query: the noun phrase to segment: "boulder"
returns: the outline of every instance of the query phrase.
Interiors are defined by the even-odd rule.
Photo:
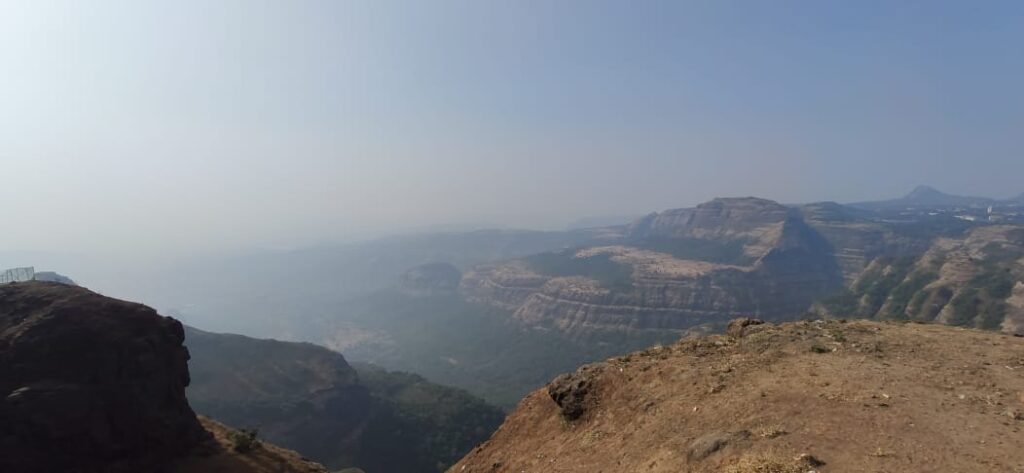
[[[161,316],[146,306],[107,298],[79,287],[50,282],[29,282],[0,286],[0,471],[35,472],[158,472],[208,437],[185,398],[185,388],[189,381],[183,327],[177,320]]]
[[[562,374],[549,383],[547,390],[550,397],[561,409],[562,417],[568,420],[574,420],[579,418],[586,412],[586,401],[588,394],[591,394],[594,388],[593,380],[604,368],[603,364],[585,365],[573,373]]]

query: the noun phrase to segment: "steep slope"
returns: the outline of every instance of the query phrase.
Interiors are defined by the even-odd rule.
[[[688,339],[588,366],[561,377],[524,399],[494,436],[448,470],[459,473],[542,471],[564,473],[606,471],[780,473],[872,471],[1017,471],[1024,467],[1024,356],[1024,339],[991,333],[934,325],[859,322],[801,322],[775,326],[748,321],[730,325],[730,334]]]
[[[832,257],[841,270],[846,284],[852,283],[873,260],[883,257],[908,257],[923,254],[935,238],[951,233],[956,234],[965,227],[965,222],[958,221],[898,223],[881,221],[872,212],[830,202],[821,202],[800,206],[799,211],[804,220],[828,242]]]
[[[314,345],[254,339],[238,335],[209,333],[187,327],[185,342],[191,354],[192,382],[188,390],[189,401],[198,412],[234,426],[258,428],[262,436],[271,442],[300,452],[331,467],[354,465],[359,449],[359,432],[366,427],[372,402],[367,390],[358,384],[358,376],[341,355]]]
[[[175,473],[330,473],[323,466],[304,458],[295,452],[260,441],[257,447],[245,452],[236,451],[235,430],[209,418],[199,417],[200,424],[210,433],[210,439],[187,456],[177,461],[173,471]]]
[[[844,275],[835,258],[833,246],[795,210],[765,199],[749,198],[716,199],[693,208],[672,210],[643,217],[628,227],[618,244],[544,253],[505,263],[479,266],[464,275],[461,291],[467,299],[514,311],[514,318],[531,326],[554,328],[575,337],[587,337],[593,331],[684,330],[704,323],[722,323],[735,316],[753,314],[770,319],[804,311],[815,300],[842,288]]]
[[[949,324],[999,330],[1011,333],[1024,334],[1024,226],[1002,226],[979,227],[962,238],[944,238],[937,240],[921,258],[880,258],[873,262],[844,293],[827,299],[814,308],[820,315],[841,314],[872,318],[935,321]]]
[[[206,435],[184,397],[189,378],[181,324],[141,305],[106,298],[78,287],[48,282],[31,282],[0,285],[0,399],[0,471],[36,472],[63,471],[156,471],[199,444]]]
[[[196,417],[185,398],[185,386],[190,382],[182,324],[141,305],[107,298],[78,287],[56,282],[28,282],[0,286],[0,471],[26,473],[73,472],[77,473],[196,472],[251,473],[328,473],[323,467],[301,458],[296,454],[265,443],[248,453],[236,452],[228,427]]]
[[[186,343],[191,353],[192,383],[188,390],[189,400],[198,412],[232,425],[258,428],[262,437],[334,468],[359,467],[374,473],[403,472],[434,472],[449,465],[490,434],[504,418],[502,412],[461,391],[432,384],[420,377],[364,367],[362,377],[349,365],[341,354],[310,344],[263,340],[228,334],[216,334],[186,328]]]

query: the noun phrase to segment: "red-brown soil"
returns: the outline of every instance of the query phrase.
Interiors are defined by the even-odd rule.
[[[822,321],[771,325],[750,325],[719,335],[689,339],[600,363],[555,381],[549,388],[563,403],[560,408],[545,387],[527,396],[494,435],[448,471],[457,473],[512,472],[570,473],[673,472],[1023,472],[1024,463],[1024,338],[939,325]]]

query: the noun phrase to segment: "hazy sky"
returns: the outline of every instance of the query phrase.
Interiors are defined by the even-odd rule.
[[[899,195],[924,182],[950,192],[1004,197],[1024,191],[1024,1],[851,1],[405,1],[66,1],[0,1],[0,204],[4,217],[0,248],[87,251],[166,252],[302,244],[387,230],[443,223],[492,222],[511,226],[558,227],[582,216],[626,214],[690,205],[715,196],[754,194],[787,202],[822,200],[852,201]]]

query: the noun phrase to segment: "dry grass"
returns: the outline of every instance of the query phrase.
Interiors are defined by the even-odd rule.
[[[781,425],[775,424],[764,424],[752,429],[752,433],[759,437],[769,439],[775,438],[786,434],[787,432]]]
[[[737,463],[727,466],[722,473],[805,473],[812,467],[805,460],[797,456],[791,455],[784,455],[777,452],[765,452],[757,454],[743,455]]]

